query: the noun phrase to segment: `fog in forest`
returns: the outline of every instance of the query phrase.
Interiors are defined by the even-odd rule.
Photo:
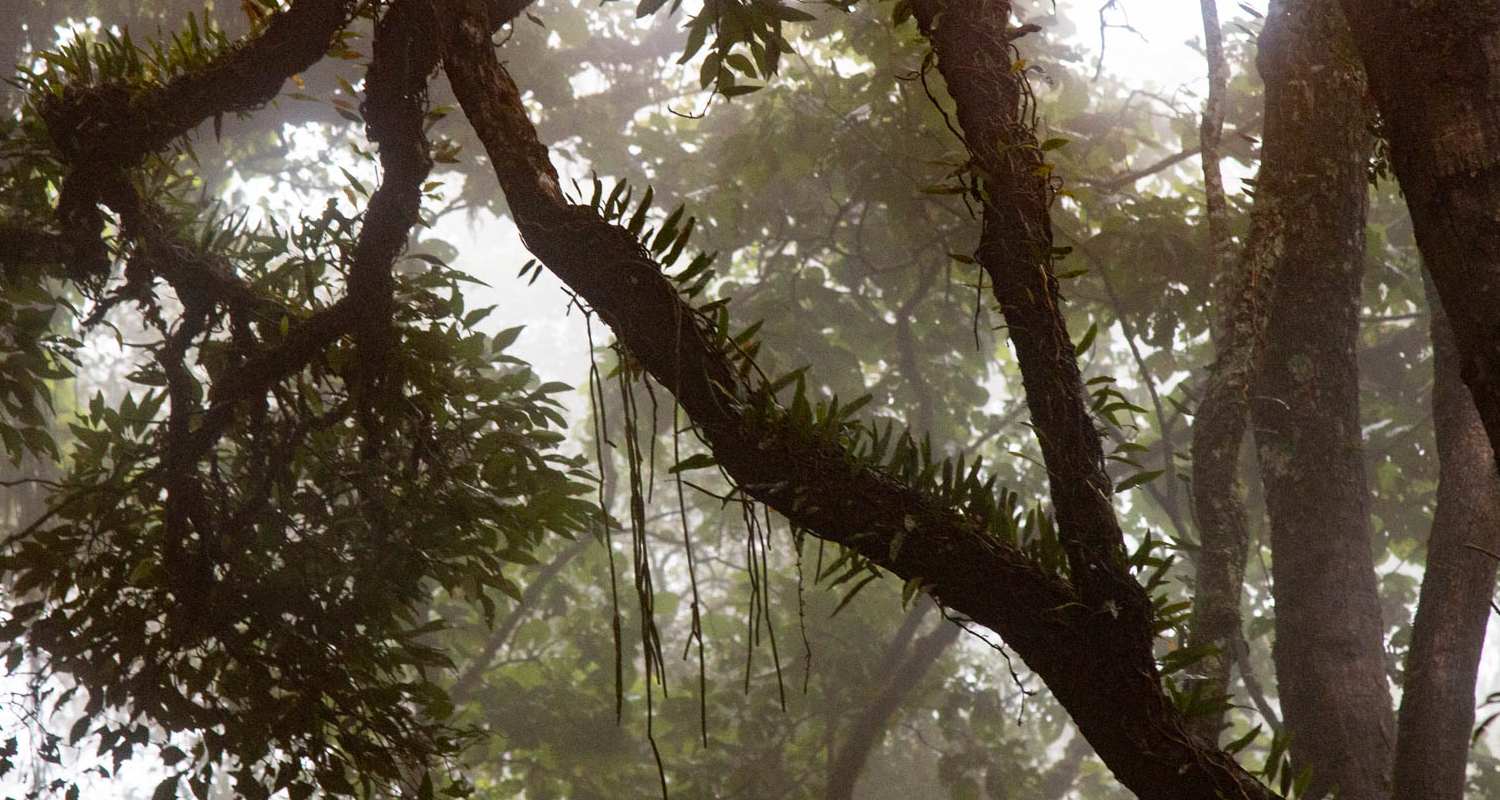
[[[1500,797],[1500,460],[1500,260],[1500,119],[1486,111],[1500,17],[1496,0],[1225,0],[240,0],[0,0],[0,52],[19,65],[0,98],[0,796],[20,798],[635,798],[1066,800],[1245,797],[1423,800]]]

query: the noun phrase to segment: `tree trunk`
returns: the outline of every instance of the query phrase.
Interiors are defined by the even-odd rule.
[[[1367,483],[1363,464],[1356,352],[1363,271],[1369,143],[1363,77],[1357,65],[1339,55],[1347,51],[1348,29],[1334,0],[1276,5],[1268,22],[1284,29],[1285,37],[1260,54],[1267,81],[1266,164],[1279,159],[1282,180],[1296,183],[1296,191],[1283,194],[1284,214],[1298,224],[1287,225],[1264,359],[1253,391],[1252,416],[1270,520],[1278,684],[1295,769],[1312,772],[1308,797],[1321,797],[1336,787],[1344,800],[1378,800],[1387,796],[1394,725],[1384,660],[1383,631],[1370,538]]]
[[[1391,148],[1392,162],[1413,218],[1417,242],[1451,324],[1460,362],[1460,374],[1472,393],[1493,451],[1500,455],[1500,283],[1500,111],[1500,0],[1341,0],[1352,25],[1359,56],[1363,59]]]
[[[1405,669],[1395,764],[1394,796],[1402,800],[1463,800],[1471,730],[1475,721],[1474,691],[1498,562],[1474,547],[1500,554],[1500,479],[1491,468],[1493,453],[1472,398],[1460,376],[1460,358],[1440,302],[1429,287],[1430,322],[1434,353],[1433,415],[1440,472],[1436,509],[1427,550],[1426,568]]]
[[[880,744],[893,716],[931,667],[958,638],[962,628],[952,622],[941,620],[938,628],[912,642],[909,631],[905,638],[899,634],[885,653],[884,663],[893,665],[893,670],[861,712],[848,727],[843,745],[831,760],[825,797],[829,800],[852,800],[861,773],[871,754]],[[925,616],[925,609],[914,608],[907,618],[920,621]]]
[[[1211,88],[1201,134],[1207,203],[1210,262],[1215,284],[1212,335],[1215,357],[1192,430],[1192,508],[1201,544],[1196,564],[1194,604],[1188,644],[1216,648],[1196,670],[1202,675],[1195,688],[1205,699],[1227,695],[1235,647],[1243,636],[1240,608],[1249,543],[1249,528],[1239,469],[1249,412],[1249,386],[1263,354],[1270,307],[1269,301],[1279,265],[1286,222],[1283,206],[1300,189],[1285,158],[1296,151],[1282,143],[1286,137],[1303,135],[1293,120],[1274,117],[1269,108],[1261,170],[1262,187],[1255,199],[1249,236],[1237,262],[1230,257],[1226,201],[1218,162],[1226,65],[1217,39],[1218,25],[1214,0],[1204,0],[1203,9]],[[1192,720],[1195,733],[1217,742],[1224,720],[1223,706]],[[1261,70],[1268,98],[1281,94],[1292,74],[1263,60]],[[1260,38],[1262,52],[1273,52],[1276,39],[1287,37],[1275,4]],[[1282,49],[1303,45],[1303,41],[1287,42]]]

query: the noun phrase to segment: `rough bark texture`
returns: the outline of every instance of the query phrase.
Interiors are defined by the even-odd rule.
[[[1010,2],[917,0],[911,4],[914,15],[938,57],[937,65],[952,96],[984,204],[978,261],[990,278],[1021,372],[1027,401],[1047,469],[1051,497],[1075,582],[1095,605],[1108,601],[1130,607],[1132,624],[1148,624],[1140,613],[1146,605],[1143,591],[1131,581],[1123,582],[1124,541],[1112,507],[1113,485],[1105,471],[1101,441],[1088,407],[1071,339],[1060,310],[1061,298],[1052,268],[1052,235],[1049,210],[1053,190],[1044,174],[1045,163],[1025,115],[1029,113],[1026,84],[1012,68]]]
[[[1399,717],[1393,795],[1401,800],[1462,800],[1470,739],[1475,719],[1474,690],[1496,576],[1496,559],[1473,548],[1500,554],[1500,479],[1491,468],[1493,453],[1471,396],[1460,376],[1460,359],[1444,312],[1434,293],[1429,291],[1434,358],[1433,415],[1440,472],[1436,510],[1427,549],[1426,568],[1404,673],[1404,688]]]
[[[852,800],[858,780],[870,755],[881,743],[893,716],[931,667],[957,639],[962,628],[943,619],[938,628],[912,642],[915,624],[909,632],[904,625],[887,650],[883,662],[891,666],[890,673],[861,711],[846,728],[844,742],[831,759],[825,797],[829,800]],[[919,621],[925,616],[915,607],[906,619]]]
[[[1393,165],[1413,218],[1418,244],[1448,315],[1461,361],[1460,373],[1473,395],[1493,451],[1500,450],[1500,318],[1500,188],[1500,52],[1500,0],[1340,0],[1351,22],[1359,55],[1363,59],[1391,148]]]
[[[750,415],[744,400],[761,390],[745,382],[635,237],[564,199],[546,152],[524,111],[518,89],[495,57],[483,6],[457,3],[447,29],[445,67],[456,94],[484,146],[528,248],[601,316],[649,374],[674,394],[704,436],[722,466],[745,491],[819,537],[850,547],[901,578],[921,577],[939,601],[999,633],[1044,680],[1123,783],[1142,797],[1180,800],[1274,796],[1225,754],[1189,734],[1160,686],[1144,611],[1130,600],[1129,590],[1143,594],[1122,566],[1108,568],[1123,549],[1110,507],[1108,485],[1095,486],[1087,448],[1093,427],[1065,432],[1081,439],[1082,457],[1048,464],[1056,486],[1066,474],[1083,478],[1056,497],[1060,521],[1072,529],[1079,590],[932,495],[854,460],[839,444],[801,433],[777,418]],[[1009,75],[1006,3],[964,3],[954,29],[976,26],[985,68],[974,76]],[[1076,364],[1071,371],[1027,375],[1028,394],[1067,397],[1078,382]],[[1058,324],[1038,317],[1037,324],[1047,335],[1047,363],[1071,362],[1071,344]],[[1039,273],[1051,291],[1036,295],[1031,309],[1056,300],[1055,281],[1045,269]],[[1017,265],[1016,276],[1037,279],[1038,263],[1030,253]],[[1015,114],[1015,105],[993,106],[996,115]],[[1039,428],[1054,418],[1032,409]],[[1019,220],[1029,226],[1046,225],[1044,216]],[[1046,448],[1067,445],[1043,433]],[[1056,411],[1066,420],[1072,413],[1063,402]],[[1079,499],[1063,516],[1063,499]]]
[[[1296,182],[1296,190],[1283,195],[1283,212],[1298,223],[1286,228],[1264,359],[1255,384],[1251,411],[1270,521],[1278,686],[1295,768],[1312,770],[1308,797],[1321,797],[1336,787],[1344,800],[1376,800],[1387,796],[1394,725],[1384,660],[1383,629],[1370,538],[1367,483],[1363,464],[1356,352],[1363,271],[1369,141],[1362,72],[1352,54],[1344,17],[1333,0],[1319,0],[1274,8],[1274,22],[1286,31],[1278,50],[1262,55],[1286,73],[1267,94],[1267,159],[1278,147],[1283,180]]]
[[[1013,69],[1010,2],[917,0],[911,6],[920,28],[933,44],[981,188],[984,209],[978,261],[990,277],[1020,367],[1027,400],[1048,472],[1050,492],[1072,573],[1086,605],[1115,614],[1112,646],[1130,677],[1115,691],[1145,698],[1160,692],[1151,646],[1149,599],[1123,569],[1123,539],[1111,501],[1113,486],[1105,472],[1100,437],[1088,410],[1080,374],[1060,307],[1062,300],[1052,268],[1053,242],[1049,211],[1052,195],[1043,158],[1028,120],[1032,104],[1023,74]],[[1132,731],[1129,741],[1112,741],[1079,725],[1106,762],[1157,737],[1178,737],[1185,731],[1157,729],[1154,722],[1145,730]]]
[[[1281,228],[1276,213],[1281,197],[1269,192],[1257,199],[1254,228],[1242,259],[1234,262],[1228,226],[1228,209],[1219,160],[1228,76],[1215,0],[1202,0],[1210,91],[1200,128],[1210,260],[1215,290],[1211,330],[1216,357],[1193,429],[1193,508],[1201,546],[1196,564],[1194,606],[1189,638],[1190,646],[1215,648],[1195,669],[1203,676],[1194,689],[1215,709],[1192,719],[1192,728],[1199,735],[1216,743],[1223,727],[1225,707],[1214,700],[1228,694],[1234,650],[1243,632],[1240,609],[1249,539],[1248,521],[1238,471],[1248,412],[1248,384],[1262,353],[1268,308],[1264,298],[1273,284],[1275,257],[1279,252]],[[1277,24],[1272,20],[1261,38],[1268,43],[1276,36]],[[1273,164],[1262,168],[1262,175],[1277,167]]]

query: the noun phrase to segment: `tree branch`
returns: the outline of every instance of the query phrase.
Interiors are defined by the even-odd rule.
[[[101,240],[105,221],[97,206],[102,194],[122,171],[133,167],[149,154],[159,151],[209,118],[252,109],[272,100],[285,80],[321,59],[353,12],[355,0],[299,0],[288,10],[273,17],[262,32],[237,44],[203,67],[187,71],[148,91],[115,83],[69,87],[59,96],[49,96],[39,109],[55,147],[70,169],[59,190],[58,217],[73,252],[73,277],[78,280],[107,273],[111,259]]]
[[[1124,783],[1147,798],[1261,798],[1273,796],[1226,755],[1191,737],[1162,691],[1151,654],[1150,630],[1142,630],[1137,609],[1086,606],[1073,586],[986,531],[986,523],[854,457],[839,443],[804,432],[765,407],[765,389],[747,380],[700,326],[695,310],[685,304],[635,237],[564,199],[548,155],[526,115],[517,87],[495,57],[486,13],[478,0],[456,1],[446,27],[445,68],[460,103],[485,148],[528,249],[609,324],[643,369],[677,397],[726,471],[745,493],[784,514],[793,524],[856,551],[902,578],[920,578],[938,600],[999,633],[1046,682]],[[1108,487],[1090,506],[1108,509]],[[1135,585],[1121,565],[1112,579]],[[1121,544],[1094,537],[1108,552]]]

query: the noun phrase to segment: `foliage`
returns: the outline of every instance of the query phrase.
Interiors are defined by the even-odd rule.
[[[6,662],[12,671],[30,654],[51,708],[63,710],[78,696],[83,712],[65,738],[71,747],[87,736],[119,766],[140,747],[155,746],[169,771],[160,793],[184,779],[202,797],[219,769],[232,769],[237,794],[352,794],[412,780],[461,748],[470,735],[447,724],[453,706],[433,677],[451,664],[427,639],[445,624],[426,613],[435,591],[464,598],[492,618],[496,591],[519,596],[506,568],[528,562],[546,535],[587,531],[594,513],[580,461],[557,453],[565,423],[554,395],[567,386],[539,383],[525,363],[506,352],[518,330],[488,336],[474,329],[490,310],[465,308],[462,274],[420,252],[401,265],[394,283],[393,345],[382,367],[397,389],[374,399],[366,376],[371,353],[359,337],[341,338],[217,424],[214,416],[237,400],[220,396],[261,350],[277,352],[332,308],[372,217],[328,203],[322,214],[255,226],[190,195],[192,159],[176,154],[153,160],[132,181],[142,209],[105,243],[124,280],[74,281],[72,299],[37,292],[70,276],[43,260],[5,271],[4,308],[28,352],[5,362],[13,415],[31,425],[3,428],[12,457],[61,455],[42,427],[51,381],[70,376],[59,367],[126,302],[138,308],[139,327],[123,319],[135,366],[117,403],[99,393],[67,423],[65,472],[54,482],[47,512],[7,537],[1,565],[16,601],[5,612]],[[192,27],[169,48],[143,53],[124,36],[66,46],[29,85],[33,104],[86,80],[101,86],[149,84],[218,57],[227,40]],[[20,178],[5,183],[10,209],[35,210],[62,177],[39,130],[9,130],[7,168]],[[187,271],[232,284],[239,298],[201,312]],[[48,733],[41,758],[55,762],[59,736]]]
[[[631,529],[634,564],[658,584],[623,606],[604,588],[618,578],[611,544],[561,568],[532,611],[495,602],[545,582],[526,566],[568,551],[551,536],[609,530],[580,494],[595,488],[564,448],[564,387],[539,381],[508,349],[517,338],[465,304],[466,275],[416,250],[396,270],[393,362],[399,393],[379,407],[379,448],[368,456],[359,342],[346,336],[241,411],[191,470],[206,536],[173,543],[164,498],[172,492],[169,365],[180,356],[195,403],[238,366],[244,333],[226,313],[189,334],[176,289],[130,279],[138,238],[112,228],[108,282],[74,281],[44,236],[35,259],[5,261],[0,291],[0,396],[6,454],[63,463],[45,519],[10,533],[4,555],[9,669],[39,657],[51,709],[80,720],[65,737],[49,733],[43,759],[87,737],[120,763],[147,747],[202,796],[215,772],[234,771],[237,790],[359,791],[420,780],[422,766],[475,742],[462,771],[483,796],[632,796],[656,791],[655,747],[674,791],[692,796],[809,794],[846,718],[867,703],[883,677],[878,644],[922,585],[890,586],[864,558],[809,543],[778,520],[747,546],[743,510],[672,412],[646,422],[639,382],[605,397],[603,380],[637,378],[628,357],[605,354],[591,411],[602,481],[624,469],[629,490],[599,503]],[[964,161],[945,132],[942,80],[923,68],[925,46],[888,6],[818,7],[814,16],[780,3],[712,1],[682,17],[676,1],[596,8],[543,1],[513,27],[506,56],[578,163],[579,194],[659,256],[720,347],[753,356],[775,391],[748,400],[766,420],[820,437],[990,523],[992,532],[1065,575],[1009,352],[971,256],[973,221],[953,183]],[[1209,316],[1200,201],[1186,169],[1128,181],[1128,169],[1189,147],[1197,134],[1194,104],[1143,99],[1112,80],[1091,81],[1081,52],[1050,37],[1027,39],[1055,173],[1067,179],[1054,221],[1071,252],[1064,283],[1099,422],[1114,440],[1110,463],[1133,531],[1136,567],[1157,602],[1162,670],[1182,675],[1197,656],[1178,645],[1188,600],[1173,557],[1192,563],[1195,535],[1179,495]],[[268,310],[250,326],[256,345],[273,346],[342,295],[370,196],[357,88],[335,61],[303,75],[297,94],[270,113],[226,120],[131,173],[152,219],[186,262],[219,264],[248,284]],[[867,774],[871,793],[1036,796],[1069,728],[1022,668],[1015,689],[981,644],[953,648],[911,697]],[[1375,211],[1368,329],[1363,357],[1374,384],[1366,408],[1378,533],[1392,563],[1416,563],[1434,488],[1430,424],[1418,413],[1427,357],[1410,240],[1386,186]],[[151,87],[210,61],[231,42],[202,15],[160,46],[122,31],[64,44],[27,80],[32,104],[82,86]],[[349,195],[287,222],[248,223],[215,203],[236,180],[228,163],[275,176],[289,163],[283,124],[319,132],[362,153],[332,187]],[[65,173],[32,107],[5,125],[0,227],[47,231]],[[110,330],[131,345],[129,386],[52,410],[81,356]],[[464,175],[456,207],[504,211],[465,131],[444,126],[440,95],[426,121],[442,137],[436,161]],[[1272,614],[1262,570],[1252,567],[1248,615],[1256,669],[1266,675]],[[1402,648],[1416,581],[1394,567],[1384,574],[1395,648]],[[1242,45],[1230,124],[1253,137],[1258,99]],[[1273,738],[1250,736],[1245,760],[1267,759],[1269,781],[1286,776]],[[478,688],[447,697],[449,658],[479,670]],[[703,671],[662,654],[708,640]],[[649,744],[632,723],[660,689]],[[1115,796],[1094,770],[1078,780],[1085,797]],[[625,172],[626,180],[583,183],[584,165]],[[180,9],[116,9],[176,25]],[[691,584],[680,528],[690,529],[698,571]],[[1031,3],[1023,11],[1060,31],[1069,25]],[[556,65],[572,58],[594,73],[583,83]],[[668,214],[651,207],[653,196],[691,199]],[[512,613],[523,615],[508,639],[486,649]],[[1258,716],[1237,710],[1235,736],[1251,733]],[[782,635],[774,665],[756,644]],[[641,629],[643,661],[620,631]],[[614,51],[598,31],[631,34]],[[658,475],[687,490],[653,492]],[[1189,709],[1221,700],[1179,695]],[[719,258],[688,252],[689,235]],[[358,39],[336,46],[353,62]]]

